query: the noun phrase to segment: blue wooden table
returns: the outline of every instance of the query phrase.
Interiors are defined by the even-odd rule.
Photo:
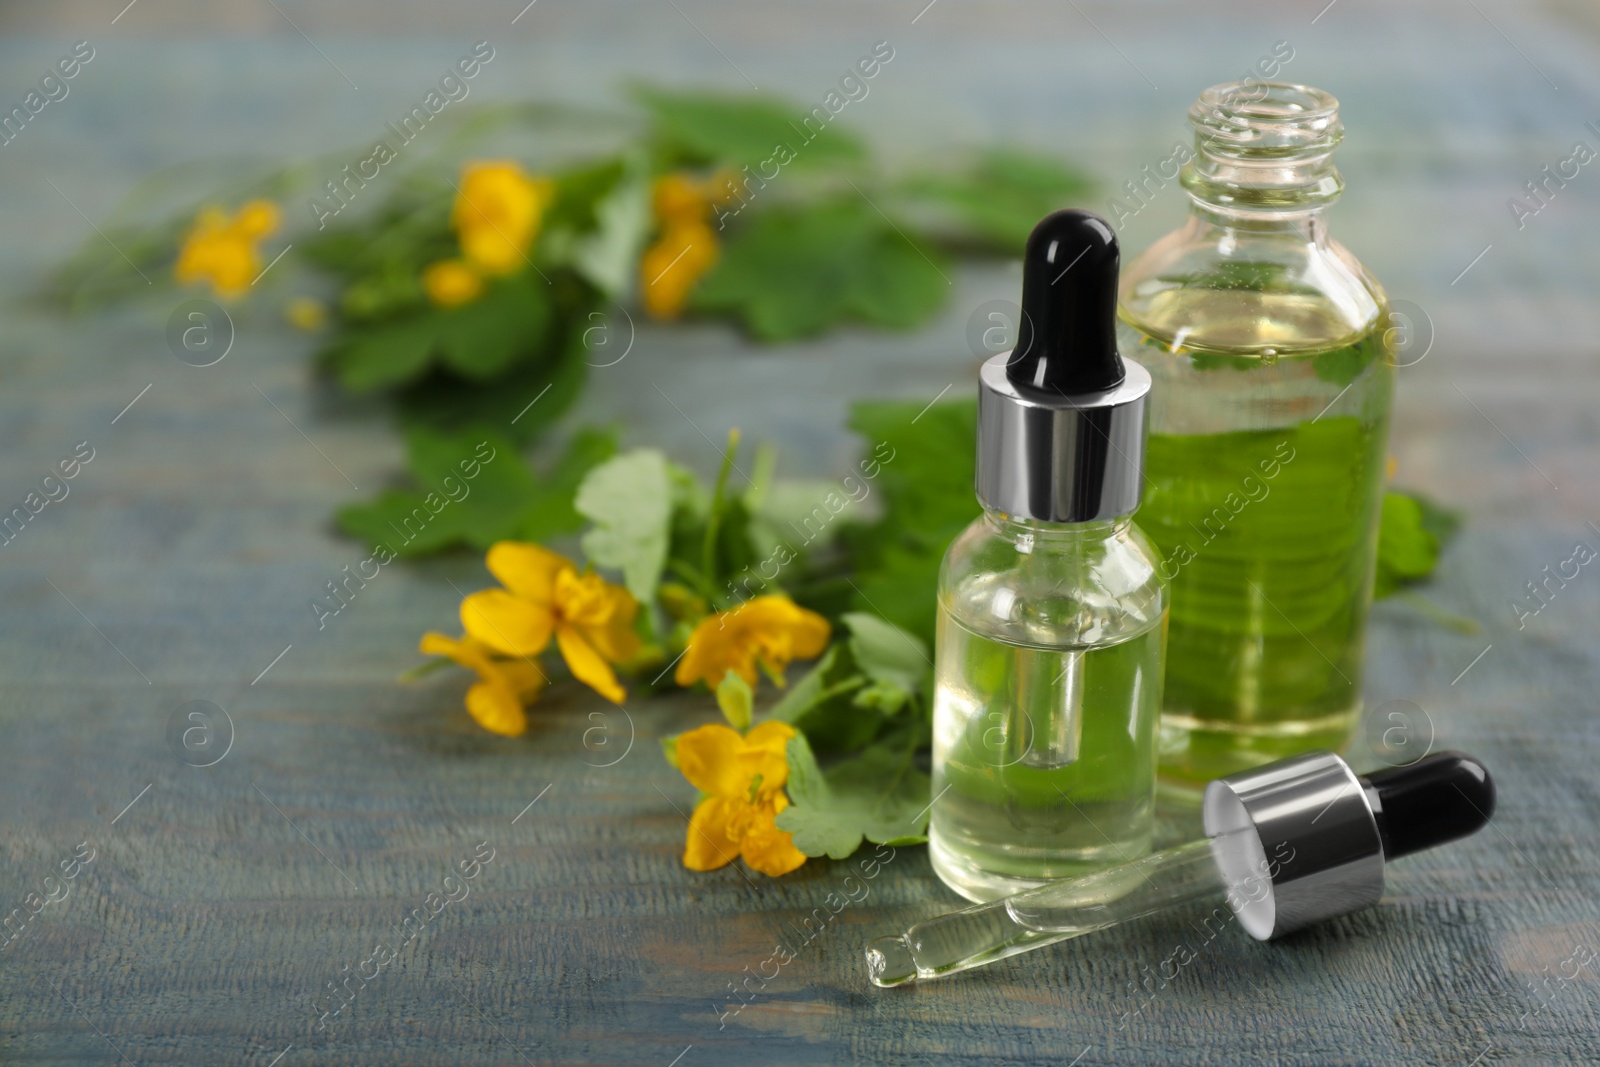
[[[1514,606],[1580,543],[1599,548],[1600,161],[1586,166],[1521,223],[1506,203],[1583,141],[1599,149],[1600,13],[1577,0],[1263,5],[939,0],[758,6],[714,0],[436,4],[83,0],[0,10],[0,104],[9,109],[82,40],[94,56],[0,153],[0,288],[9,298],[0,361],[0,506],[20,504],[63,459],[79,461],[69,487],[0,548],[0,915],[0,1060],[7,1063],[496,1064],[1550,1064],[1594,1061],[1600,1043],[1600,893],[1596,887],[1600,580],[1586,567],[1531,616]],[[1293,53],[1282,75],[1332,89],[1344,102],[1346,194],[1332,225],[1431,331],[1432,350],[1402,373],[1394,442],[1399,481],[1465,509],[1469,522],[1427,593],[1483,630],[1458,635],[1391,601],[1376,609],[1366,690],[1371,722],[1355,758],[1374,767],[1389,712],[1404,709],[1414,742],[1475,752],[1498,774],[1502,800],[1492,830],[1394,867],[1383,905],[1269,947],[1229,931],[1205,940],[1182,914],[918,989],[873,991],[860,961],[865,939],[952,906],[919,848],[899,849],[853,902],[807,941],[795,929],[854,868],[819,861],[780,881],[679,865],[691,789],[660,759],[655,739],[713,716],[703,696],[606,705],[569,686],[547,694],[525,739],[493,739],[464,716],[459,675],[400,685],[421,631],[452,626],[458,591],[487,584],[476,558],[390,566],[320,631],[308,602],[362,552],[329,528],[329,513],[395,477],[401,448],[381,409],[329,395],[309,374],[309,340],[281,324],[281,303],[306,285],[287,274],[237,313],[234,349],[211,368],[179,363],[164,340],[173,294],[68,322],[31,299],[41,273],[88,239],[140,177],[177,163],[172,184],[203,191],[220,156],[280,162],[368,142],[477,40],[497,49],[475,99],[613,102],[627,78],[749,87],[811,101],[880,39],[896,56],[847,117],[886,159],[910,166],[956,147],[1014,140],[1073,158],[1112,190],[1187,136],[1182,115],[1198,88],[1244,74],[1283,41]],[[629,359],[596,375],[580,418],[612,419],[705,471],[728,426],[778,442],[791,475],[841,472],[859,447],[840,427],[849,399],[972,389],[965,319],[983,301],[1015,292],[1015,271],[963,269],[946,315],[916,336],[849,331],[807,344],[757,351],[721,328],[643,330]],[[1180,220],[1182,195],[1172,186],[1130,220],[1123,241],[1136,250]],[[173,743],[198,706],[216,734],[214,762]],[[463,860],[476,871],[463,892],[442,887]],[[775,976],[763,964],[781,942],[796,954]],[[1161,964],[1183,943],[1196,957],[1176,973]],[[1173,811],[1165,832],[1176,837],[1194,817]]]

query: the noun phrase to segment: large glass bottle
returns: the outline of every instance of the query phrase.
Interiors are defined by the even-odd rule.
[[[1331,156],[1342,135],[1336,99],[1321,90],[1290,84],[1239,83],[1206,89],[1189,112],[1197,146],[1180,179],[1191,201],[1187,224],[1157,242],[1123,272],[1119,307],[1122,350],[1152,374],[1146,496],[1139,520],[1160,548],[1171,589],[1171,621],[1160,739],[1162,781],[1178,790],[1197,789],[1208,780],[1313,748],[1341,749],[1360,718],[1364,628],[1370,604],[1393,384],[1393,362],[1385,343],[1387,309],[1384,291],[1353,255],[1328,235],[1322,214],[1343,189]]]
[[[1085,212],[1060,212],[1042,221],[1028,242],[1022,307],[1029,323],[1015,351],[990,358],[980,371],[977,495],[986,512],[949,547],[939,578],[930,853],[933,869],[953,889],[972,900],[992,900],[1034,885],[1132,859],[1149,851],[1154,816],[1155,743],[1164,641],[1165,592],[1155,548],[1130,519],[1140,500],[1145,407],[1151,378],[1140,366],[1119,358],[1115,338],[1117,244],[1109,224]]]

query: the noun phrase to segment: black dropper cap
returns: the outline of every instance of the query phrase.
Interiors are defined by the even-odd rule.
[[[1067,396],[1107,391],[1123,382],[1126,372],[1116,344],[1116,305],[1120,253],[1112,225],[1093,213],[1079,210],[1061,210],[1046,217],[1032,231],[1025,250],[1020,341],[1007,363],[1007,378],[1020,389]]]
[[[1496,797],[1495,787],[1487,769],[1476,759],[1460,752],[1442,752],[1410,764],[1371,774],[1363,780],[1375,796],[1374,811],[1386,860],[1391,860],[1471,835],[1487,824],[1494,812]]]

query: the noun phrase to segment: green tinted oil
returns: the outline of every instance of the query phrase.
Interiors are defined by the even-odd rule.
[[[1160,739],[1162,779],[1182,789],[1197,787],[1209,779],[1313,748],[1343,748],[1359,718],[1362,647],[1372,581],[1393,369],[1382,357],[1382,333],[1376,329],[1354,343],[1323,351],[1271,357],[1180,351],[1147,336],[1131,356],[1183,380],[1185,409],[1162,422],[1203,426],[1207,395],[1220,407],[1239,394],[1240,380],[1254,376],[1250,409],[1271,426],[1217,433],[1153,433],[1148,440],[1146,493],[1137,521],[1164,554],[1163,574],[1171,583],[1170,631]],[[1260,383],[1281,382],[1282,404]]]

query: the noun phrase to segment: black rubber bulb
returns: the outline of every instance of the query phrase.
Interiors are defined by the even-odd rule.
[[[1487,825],[1495,810],[1496,792],[1487,768],[1475,758],[1458,752],[1442,752],[1405,766],[1392,768],[1367,776],[1364,781],[1376,795],[1375,809],[1386,860],[1391,860],[1470,835]]]
[[[1120,252],[1113,227],[1098,215],[1078,210],[1062,210],[1045,217],[1030,234],[1025,251],[1020,340],[1008,363],[1007,378],[1017,387],[1058,397],[1111,390],[1121,383],[1126,375],[1116,344],[1116,303]]]

